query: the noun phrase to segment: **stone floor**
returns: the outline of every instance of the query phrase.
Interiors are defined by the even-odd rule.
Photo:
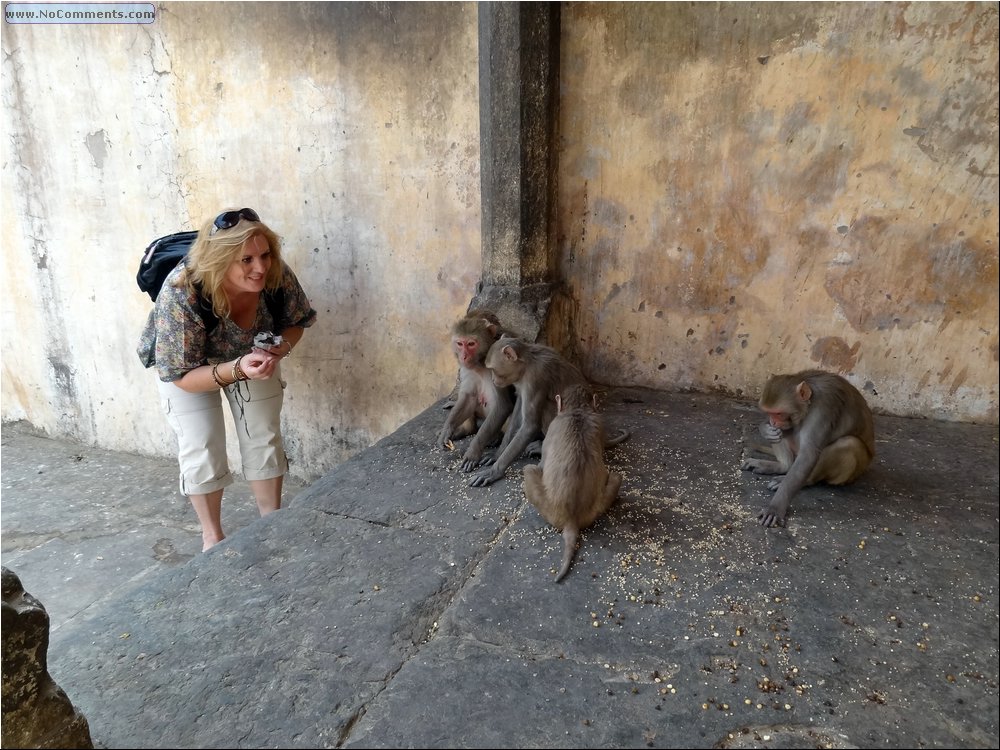
[[[523,499],[519,461],[497,485],[474,489],[457,466],[457,455],[430,447],[445,414],[438,403],[385,439],[297,493],[280,513],[258,520],[245,485],[226,496],[228,540],[202,555],[193,511],[177,494],[174,464],[35,437],[5,424],[2,445],[2,561],[46,607],[52,620],[49,671],[88,720],[99,747],[998,747],[998,429],[990,427],[878,416],[876,464],[852,487],[809,487],[794,501],[787,529],[762,529],[755,517],[769,496],[764,479],[739,470],[741,455],[760,418],[750,404],[709,396],[617,388],[607,395],[606,422],[631,429],[632,438],[607,453],[610,466],[624,476],[618,504],[584,534],[569,576],[554,584],[562,540]]]

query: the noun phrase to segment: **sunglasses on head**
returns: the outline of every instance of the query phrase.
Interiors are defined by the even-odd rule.
[[[225,212],[217,216],[213,224],[212,234],[220,230],[225,230],[233,227],[237,225],[241,219],[245,219],[249,221],[256,222],[260,221],[258,214],[252,209],[244,207],[238,210]]]

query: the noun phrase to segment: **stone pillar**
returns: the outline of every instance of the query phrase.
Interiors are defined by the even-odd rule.
[[[66,694],[52,679],[47,671],[47,651],[49,643],[49,618],[42,604],[24,590],[18,576],[4,566],[2,572],[2,686],[2,748],[93,748],[87,720],[76,710]]]
[[[482,235],[482,283],[470,307],[484,307],[494,310],[506,326],[535,341],[546,325],[556,266],[555,215],[556,202],[560,3],[522,2],[479,4],[479,49]]]

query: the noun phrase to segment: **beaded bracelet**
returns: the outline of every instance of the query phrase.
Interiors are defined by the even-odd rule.
[[[217,385],[221,388],[225,388],[226,384],[222,382],[218,374],[218,369],[219,363],[216,363],[212,368],[212,376]]]
[[[233,366],[232,375],[234,382],[245,381],[250,379],[242,369],[241,364],[242,356],[235,361]]]

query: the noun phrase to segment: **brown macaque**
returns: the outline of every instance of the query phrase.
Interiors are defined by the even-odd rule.
[[[491,372],[494,385],[499,389],[513,385],[517,393],[516,400],[510,422],[497,453],[484,459],[481,464],[492,463],[474,476],[469,486],[487,486],[499,480],[514,461],[520,457],[532,442],[544,436],[557,411],[555,396],[573,384],[587,384],[580,371],[550,347],[527,342],[521,339],[504,335],[491,346],[484,364]]]
[[[839,486],[854,481],[871,463],[875,455],[873,415],[862,394],[845,379],[835,374],[816,369],[797,373],[772,376],[765,385],[758,406],[768,415],[768,422],[761,425],[760,432],[769,443],[776,460],[749,458],[741,468],[760,474],[785,474],[783,478],[772,480],[767,487],[777,493],[758,516],[762,527],[783,526],[791,499],[801,488],[821,482]]]
[[[560,581],[569,570],[579,538],[579,532],[605,513],[616,499],[622,480],[621,476],[608,470],[603,455],[605,440],[603,421],[597,410],[596,396],[585,385],[570,385],[556,396],[557,414],[550,424],[542,445],[542,459],[539,465],[530,465],[524,468],[524,490],[528,499],[546,521],[562,531],[563,543],[562,564],[555,580]]]
[[[511,388],[499,388],[494,385],[490,371],[484,366],[484,360],[490,347],[502,332],[496,316],[488,311],[475,309],[453,325],[451,339],[453,351],[460,366],[458,390],[455,403],[437,437],[437,446],[451,450],[452,440],[475,434],[462,457],[461,469],[467,472],[478,466],[485,448],[498,440],[504,424],[513,411],[514,395]]]

